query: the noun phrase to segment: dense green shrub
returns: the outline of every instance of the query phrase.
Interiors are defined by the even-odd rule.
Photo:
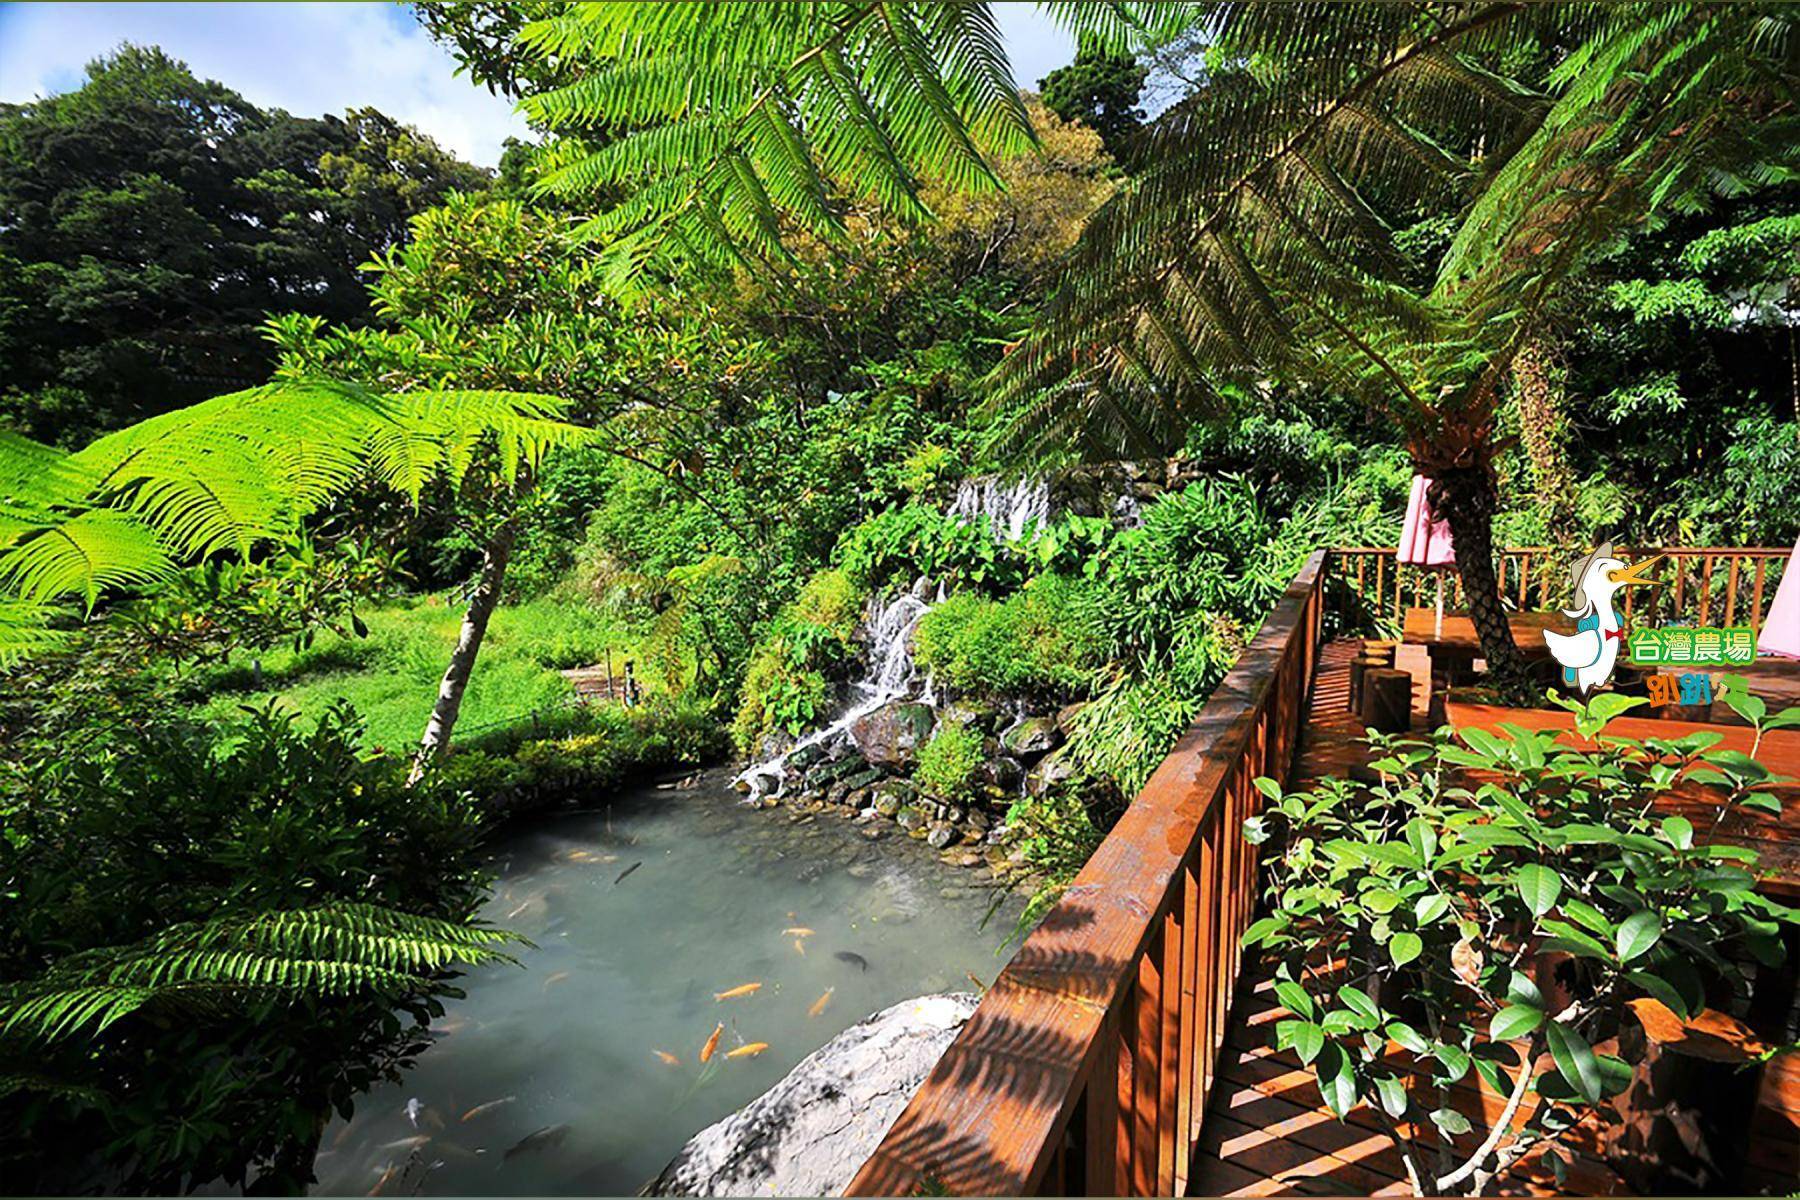
[[[956,589],[1003,593],[1023,585],[1034,565],[1022,545],[996,540],[988,523],[951,517],[935,504],[915,501],[877,514],[852,529],[839,542],[833,556],[848,576],[872,593],[908,588],[920,576]]]
[[[778,730],[796,736],[823,716],[835,691],[835,683],[845,676],[858,651],[855,640],[865,595],[844,570],[825,570],[810,578],[793,602],[783,608],[751,654],[731,735],[741,753],[751,755],[766,734]]]
[[[0,874],[8,883],[0,914],[0,998],[68,967],[83,953],[108,955],[195,922],[208,928],[265,914],[350,905],[463,921],[484,887],[474,857],[484,818],[474,800],[450,787],[403,788],[401,763],[363,755],[354,715],[338,705],[307,726],[265,707],[217,727],[161,723],[121,751],[9,764],[0,782],[6,837],[0,839]],[[269,995],[218,984],[193,986],[189,1004],[137,1007],[100,1032],[48,1042],[9,1025],[0,1041],[0,1156],[15,1187],[35,1192],[106,1189],[175,1192],[221,1177],[237,1185],[260,1173],[264,1189],[290,1190],[306,1182],[318,1133],[333,1110],[348,1111],[357,1092],[388,1076],[419,1046],[418,1026],[442,1010],[432,993],[396,976],[393,983]]]
[[[683,765],[702,765],[720,759],[728,750],[724,730],[701,703],[654,694],[632,709],[610,703],[570,711],[547,736],[517,738],[510,744],[458,750],[435,766],[431,778],[438,787],[471,794],[491,811],[514,814],[589,802],[655,768]]]
[[[1088,584],[1060,576],[1044,574],[1005,600],[992,600],[970,593],[953,596],[935,607],[920,622],[915,637],[915,659],[939,684],[969,695],[991,696],[1031,694],[1062,699],[1086,690],[1100,661],[1098,646],[1081,614]]]
[[[919,751],[914,780],[925,792],[943,801],[962,801],[972,797],[975,775],[985,759],[983,739],[979,732],[955,721],[945,720],[940,722],[929,741]]]

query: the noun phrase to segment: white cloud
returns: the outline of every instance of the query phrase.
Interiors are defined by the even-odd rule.
[[[422,31],[408,9],[389,3],[119,4],[45,3],[0,5],[0,100],[21,101],[77,86],[84,64],[126,41],[158,45],[188,64],[198,76],[219,80],[259,106],[282,108],[297,115],[314,116],[369,105],[422,130],[461,157],[489,167],[497,163],[505,136],[530,136],[525,123],[505,100],[454,74],[455,61]]]

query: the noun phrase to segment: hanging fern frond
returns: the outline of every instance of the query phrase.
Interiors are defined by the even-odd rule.
[[[299,999],[371,993],[392,996],[429,991],[440,974],[456,967],[513,961],[501,947],[523,940],[504,931],[415,915],[371,905],[340,904],[175,925],[132,945],[89,950],[63,958],[33,979],[0,984],[0,1038],[27,1044],[98,1034],[127,1016],[147,1008],[223,1011],[260,998]]]
[[[151,586],[185,563],[225,551],[247,557],[258,543],[294,535],[302,519],[359,481],[390,487],[416,500],[434,479],[461,480],[487,450],[507,483],[536,468],[552,449],[585,441],[591,432],[558,420],[565,406],[555,397],[488,391],[423,391],[388,396],[332,381],[296,381],[228,395],[145,420],[67,455],[11,435],[0,439],[0,665],[41,650],[56,640],[44,625],[60,599],[78,595],[90,609],[104,591]]]
[[[628,183],[632,194],[578,229],[583,236],[604,239],[612,284],[630,294],[648,265],[663,259],[709,269],[737,262],[782,262],[784,234],[799,231],[829,242],[842,234],[842,198],[867,199],[906,221],[929,216],[918,192],[925,180],[972,192],[999,188],[992,160],[1029,149],[1036,141],[989,4],[874,3],[675,5],[579,3],[525,27],[520,38],[526,52],[582,65],[579,79],[522,100],[524,112],[560,136],[537,183],[542,190],[579,201],[607,187]],[[1090,4],[1055,5],[1060,20],[1111,45],[1146,44],[1188,26],[1197,17],[1178,5]]]

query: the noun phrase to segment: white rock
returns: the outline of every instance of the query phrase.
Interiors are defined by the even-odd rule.
[[[974,1011],[978,998],[969,992],[922,996],[896,1004],[844,1031],[798,1064],[786,1077],[746,1107],[699,1133],[682,1149],[646,1191],[651,1195],[743,1196],[840,1196]]]

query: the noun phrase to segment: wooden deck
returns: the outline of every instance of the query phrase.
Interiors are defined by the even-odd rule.
[[[846,1190],[847,1195],[994,1195],[1381,1194],[1407,1190],[1402,1165],[1365,1106],[1340,1123],[1323,1109],[1311,1072],[1271,1048],[1268,1028],[1277,1015],[1265,972],[1241,951],[1241,936],[1259,907],[1257,856],[1241,836],[1242,821],[1263,805],[1252,781],[1266,774],[1289,788],[1320,778],[1365,772],[1360,723],[1347,711],[1349,666],[1361,643],[1324,640],[1327,609],[1347,628],[1399,628],[1409,597],[1432,599],[1387,551],[1349,549],[1312,554],[1186,733],[988,991],[967,1023]],[[1668,615],[1757,620],[1787,552],[1732,549],[1675,552]],[[1741,1128],[1755,1134],[1742,1158],[1760,1172],[1753,1187],[1786,1192],[1800,1179],[1800,1070],[1791,1058],[1766,1067],[1762,1099]],[[1528,1158],[1489,1192],[1601,1194],[1619,1186],[1600,1161],[1597,1137],[1559,1188],[1540,1161]],[[1470,1078],[1427,1107],[1450,1104],[1482,1128],[1503,1106]],[[1413,676],[1413,729],[1423,729],[1431,671],[1424,647],[1402,645],[1395,664]],[[1534,551],[1512,553],[1521,608],[1544,573]],[[1435,1161],[1435,1126],[1412,1140]],[[1392,1063],[1425,1084],[1395,1046]],[[1791,1037],[1791,977],[1781,1007]]]
[[[1231,1015],[1216,1083],[1200,1132],[1187,1194],[1213,1196],[1411,1195],[1399,1155],[1365,1106],[1340,1123],[1323,1105],[1313,1075],[1292,1052],[1272,1049],[1271,1027],[1285,1012],[1274,998],[1269,972],[1248,962]],[[1360,639],[1342,639],[1322,645],[1294,773],[1301,786],[1324,777],[1342,777],[1364,767],[1363,723],[1348,710],[1349,665],[1363,646]],[[1789,1054],[1771,1064],[1754,1117],[1748,1180],[1779,1188],[1779,1179],[1800,1179],[1800,1055]],[[1575,1144],[1585,1151],[1572,1164],[1566,1184],[1559,1185],[1540,1156],[1528,1157],[1492,1190],[1503,1195],[1611,1195],[1627,1189],[1601,1158],[1597,1132],[1590,1132]],[[1505,1101],[1470,1076],[1454,1090],[1454,1105],[1469,1117],[1478,1134]],[[1420,664],[1408,661],[1404,646],[1399,665],[1415,674],[1415,729],[1423,723],[1425,683]],[[1429,1145],[1435,1131],[1402,1130]],[[1389,1047],[1397,1061],[1406,1057],[1397,1045]]]

